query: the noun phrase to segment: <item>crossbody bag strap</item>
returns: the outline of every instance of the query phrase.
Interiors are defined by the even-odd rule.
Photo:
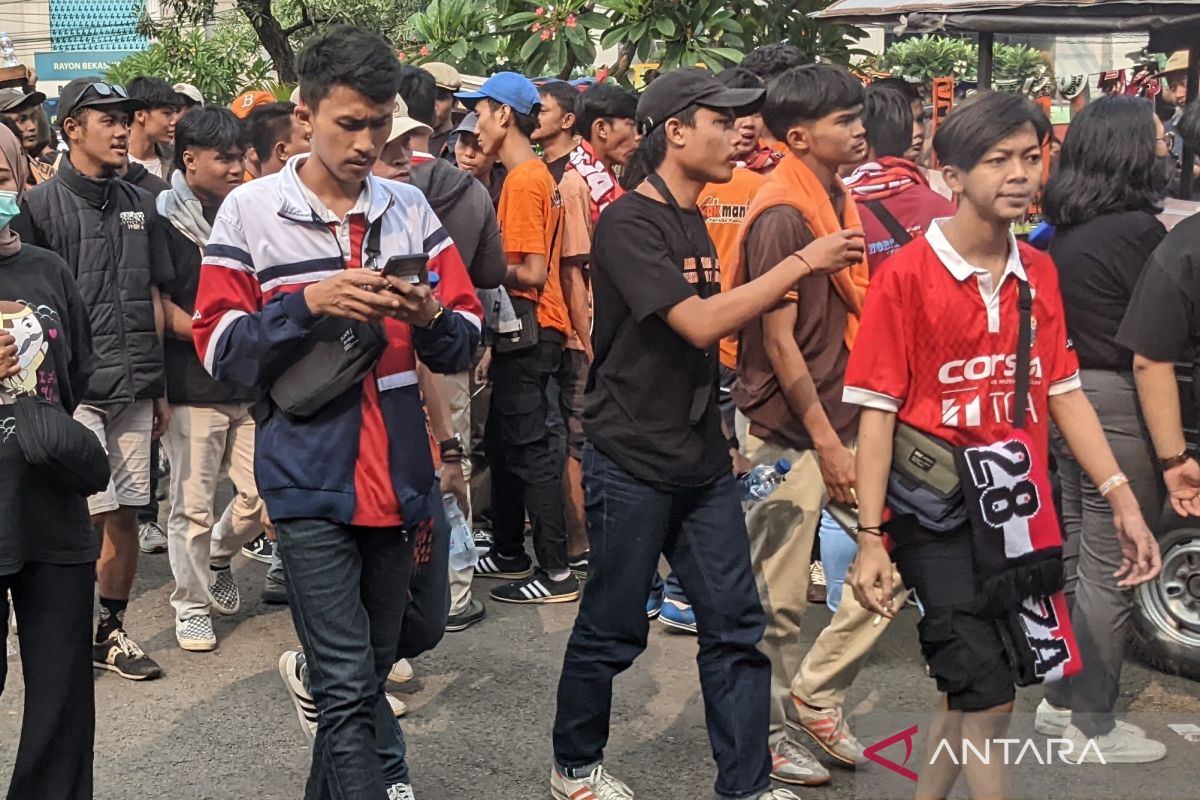
[[[902,247],[912,241],[912,237],[905,226],[895,217],[881,200],[864,200],[860,203],[868,208],[891,235],[897,247]]]
[[[376,266],[378,258],[381,254],[381,234],[383,222],[383,215],[381,214],[375,221],[370,224],[364,246],[364,253],[363,266],[372,269],[382,269],[382,266]]]
[[[1019,297],[1019,327],[1017,349],[1016,395],[1014,405],[1014,423],[1016,428],[1021,429],[1025,427],[1028,409],[1032,339],[1032,292],[1028,281],[1018,279]]]

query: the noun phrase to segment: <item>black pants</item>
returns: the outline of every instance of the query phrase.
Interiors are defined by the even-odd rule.
[[[151,447],[150,470],[150,499],[148,503],[137,510],[137,519],[139,524],[153,522],[157,523],[159,516],[158,487],[160,477],[160,440],[153,440]]]
[[[18,749],[7,800],[90,800],[93,796],[93,751],[95,720],[92,657],[92,619],[95,563],[89,563],[67,566],[38,563],[27,564],[16,574],[0,576],[0,644],[7,633],[9,610],[6,592],[11,591],[18,624],[18,635],[25,686],[25,706]],[[7,660],[0,660],[0,694],[7,678]]]
[[[551,376],[558,370],[562,355],[562,335],[543,329],[538,345],[510,353],[496,353],[492,365],[492,400],[487,433],[488,460],[491,466],[494,537],[493,552],[507,558],[521,558],[524,553],[524,523],[527,510],[533,526],[535,552],[541,568],[547,571],[567,569],[568,564],[562,481],[563,453],[558,450],[565,443],[552,435],[548,425],[547,387]]]
[[[649,624],[644,607],[660,554],[665,554],[692,602],[698,624],[699,648],[697,658],[708,733],[718,769],[716,792],[722,798],[756,798],[769,787],[771,770],[767,739],[770,713],[770,663],[758,648],[766,624],[751,566],[749,546],[737,483],[730,474],[707,486],[667,493],[643,483],[587,444],[583,460],[587,518],[591,547],[591,570],[566,653],[558,689],[553,738],[554,757],[559,768],[584,771],[601,762],[609,733],[613,678],[628,668],[646,647]]]

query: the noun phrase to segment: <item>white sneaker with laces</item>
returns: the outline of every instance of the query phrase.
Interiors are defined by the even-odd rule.
[[[1047,700],[1043,699],[1036,710],[1034,725],[1036,732],[1051,737],[1062,737],[1066,730],[1071,725],[1072,713],[1070,709],[1060,709],[1050,704]],[[1116,720],[1116,726],[1131,734],[1144,737],[1146,733],[1143,729],[1124,720]]]
[[[551,780],[551,792],[554,800],[633,800],[634,794],[627,785],[608,774],[601,764],[591,771],[588,776],[578,779],[563,776],[556,767],[552,767]]]
[[[394,664],[388,676],[388,680],[393,682],[402,684],[411,681],[414,676],[414,671],[410,662],[406,659],[401,659]]]
[[[278,665],[279,674],[288,690],[303,732],[310,742],[314,740],[318,725],[319,715],[314,702],[303,682],[301,671],[303,660],[303,654],[297,651],[284,651]]]
[[[388,800],[415,800],[415,796],[410,785],[402,783],[397,783],[389,787],[388,792]]]
[[[790,790],[780,788],[772,789],[761,795],[758,800],[801,800],[801,798]]]
[[[184,620],[177,620],[175,628],[177,642],[183,650],[191,652],[208,652],[217,649],[217,640],[210,615],[200,615]]]
[[[385,695],[392,713],[397,718],[404,716],[407,712],[407,706],[405,702],[389,694],[385,693]]]
[[[1075,725],[1069,725],[1062,737],[1072,745],[1073,749],[1068,753],[1064,746],[1061,751],[1063,758],[1073,763],[1103,764],[1126,763],[1136,764],[1156,762],[1166,757],[1166,748],[1163,743],[1148,738],[1145,734],[1129,730],[1118,725],[1109,733],[1088,739]]]
[[[151,521],[139,524],[139,548],[143,554],[157,554],[166,552],[168,548],[167,537],[161,526],[156,522]]]

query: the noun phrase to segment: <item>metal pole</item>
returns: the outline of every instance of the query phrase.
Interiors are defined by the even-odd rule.
[[[1180,183],[1180,197],[1184,200],[1190,200],[1192,196],[1194,169],[1197,155],[1192,144],[1185,139],[1182,155]],[[1190,47],[1187,80],[1187,103],[1196,103],[1200,98],[1200,45],[1194,44]]]
[[[994,33],[979,33],[979,48],[978,89],[982,91],[991,90],[993,83],[994,41]]]

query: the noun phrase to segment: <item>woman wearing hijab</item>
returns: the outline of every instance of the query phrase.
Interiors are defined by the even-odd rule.
[[[47,800],[82,800],[92,797],[92,755],[95,721],[91,647],[94,569],[100,548],[89,519],[86,497],[72,493],[26,461],[18,442],[14,401],[20,396],[34,396],[72,412],[87,386],[92,355],[88,318],[66,263],[55,253],[23,243],[12,227],[28,177],[28,166],[17,137],[0,125],[0,642],[8,635],[10,596],[18,624],[18,637],[25,688],[25,713],[8,797]],[[0,694],[4,690],[8,660],[0,660]]]

